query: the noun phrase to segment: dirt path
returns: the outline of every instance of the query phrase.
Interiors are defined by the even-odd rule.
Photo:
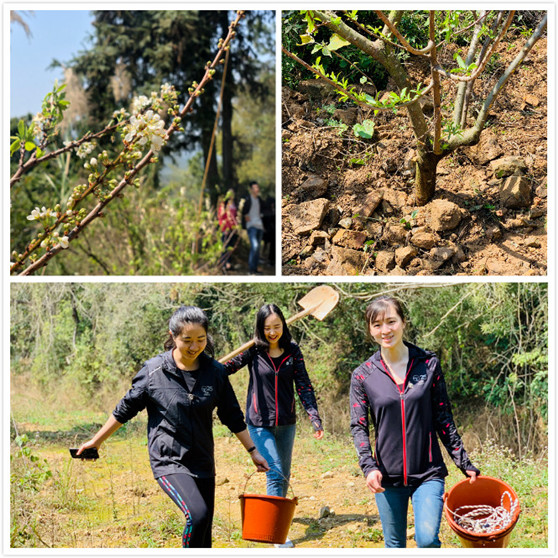
[[[32,479],[28,461],[12,461],[12,473],[19,481],[12,481],[11,512],[18,519],[12,524],[11,537],[17,547],[88,548],[179,548],[185,518],[160,489],[153,478],[149,464],[143,425],[141,429],[122,433],[112,438],[101,448],[101,459],[93,463],[70,459],[67,448],[77,442],[34,429],[28,431],[33,455],[38,457],[35,466],[39,472],[45,463],[53,475],[37,491],[26,484]],[[382,531],[374,499],[366,488],[350,440],[327,437],[317,442],[301,424],[295,443],[291,482],[292,490],[298,501],[289,536],[298,548],[383,548]],[[244,449],[234,437],[216,431],[215,446],[217,474],[216,503],[213,531],[213,547],[218,548],[251,548],[268,549],[271,545],[243,540],[239,495],[244,492],[248,478],[255,470]],[[521,493],[522,507],[532,497],[531,510],[526,504],[512,543],[535,547],[546,547],[548,535],[539,518],[546,514],[546,489],[537,486]],[[459,541],[443,518],[440,537],[445,548],[458,548]],[[248,480],[247,493],[265,494],[265,474],[255,474]],[[452,464],[448,463],[450,474],[446,481],[446,490],[464,477]],[[408,548],[415,548],[412,510],[409,510]],[[514,474],[524,475],[514,464],[512,469],[504,473],[508,479]]]

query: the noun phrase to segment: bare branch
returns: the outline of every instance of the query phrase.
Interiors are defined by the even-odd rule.
[[[427,56],[432,50],[435,46],[432,35],[427,45],[424,49],[416,49],[410,45],[388,18],[379,10],[375,10],[376,15],[381,19],[388,28],[398,39],[406,50],[410,53],[416,55],[423,56]]]

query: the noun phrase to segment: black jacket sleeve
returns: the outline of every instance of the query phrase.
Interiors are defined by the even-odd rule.
[[[466,452],[454,421],[445,381],[438,358],[435,356],[436,362],[432,386],[432,395],[433,417],[435,427],[439,437],[457,467],[465,474],[467,470],[474,471],[479,475],[480,472],[471,462]]]
[[[246,424],[244,420],[244,416],[239,404],[235,393],[227,375],[224,370],[219,374],[221,375],[220,382],[219,399],[217,407],[217,415],[219,419],[224,425],[228,427],[230,431],[236,434],[246,429]]]
[[[303,356],[299,347],[293,344],[294,376],[295,387],[301,402],[306,411],[315,430],[318,431],[323,429],[321,420],[318,411],[315,395],[312,384],[306,369]]]
[[[351,433],[361,468],[365,477],[372,471],[379,470],[378,464],[374,458],[370,441],[369,419],[370,413],[370,404],[364,388],[364,377],[358,368],[352,373],[350,388],[350,414],[351,418],[350,427]]]
[[[147,389],[149,372],[146,365],[137,373],[132,382],[132,386],[126,394],[120,401],[115,408],[113,412],[114,419],[123,424],[134,417],[147,406]]]
[[[252,360],[253,356],[253,352],[250,350],[246,350],[224,363],[224,367],[226,374],[230,375],[235,373],[245,366],[249,364]]]

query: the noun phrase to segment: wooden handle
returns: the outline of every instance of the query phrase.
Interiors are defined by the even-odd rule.
[[[226,362],[237,355],[253,346],[255,344],[255,340],[253,339],[244,344],[240,347],[234,350],[228,354],[218,360],[218,362],[222,363],[222,364]]]
[[[316,305],[308,308],[301,311],[287,319],[286,320],[287,325],[289,325],[294,322],[306,316],[307,315],[312,313],[319,305],[319,304]]]

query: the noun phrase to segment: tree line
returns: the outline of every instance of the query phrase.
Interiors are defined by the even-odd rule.
[[[407,337],[411,342],[435,352],[440,356],[454,410],[464,427],[471,427],[479,438],[497,438],[520,456],[530,451],[540,453],[546,450],[548,407],[548,291],[545,283],[379,284],[344,283],[332,285],[341,293],[339,304],[322,323],[310,316],[292,325],[293,335],[302,347],[310,374],[322,406],[333,406],[332,412],[346,412],[349,381],[352,370],[376,350],[366,331],[364,312],[368,300],[380,293],[390,293],[401,299],[408,311]],[[304,283],[203,283],[169,284],[145,283],[118,284],[108,283],[74,283],[30,284],[16,283],[11,285],[11,369],[13,375],[24,375],[49,392],[58,389],[73,389],[84,405],[96,406],[95,394],[114,392],[130,381],[145,360],[162,351],[170,315],[180,304],[196,304],[208,312],[218,358],[252,337],[256,310],[267,301],[277,303],[289,317],[298,310],[296,301],[315,285]],[[345,435],[348,424],[336,432]]]

